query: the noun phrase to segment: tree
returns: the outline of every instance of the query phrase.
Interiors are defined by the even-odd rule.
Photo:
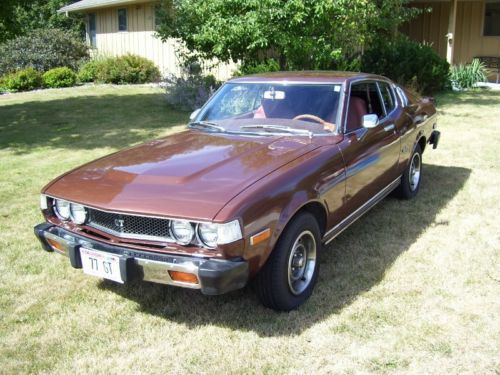
[[[338,67],[359,53],[365,45],[379,35],[391,35],[398,25],[413,14],[404,6],[409,0],[214,0],[163,0],[161,9],[162,19],[158,31],[159,36],[164,40],[170,37],[181,39],[189,51],[204,59],[216,58],[222,61],[240,61],[244,64],[257,63],[271,59],[277,60],[281,70],[292,69],[330,69]]]
[[[2,0],[2,5],[0,8],[0,43],[20,35],[25,35],[31,31],[38,29],[52,29],[56,28],[78,33],[82,35],[84,30],[83,15],[72,15],[68,17],[65,15],[56,13],[58,9],[67,4],[76,1],[60,0],[37,0],[33,1],[21,0]]]

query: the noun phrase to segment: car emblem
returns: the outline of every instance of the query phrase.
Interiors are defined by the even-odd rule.
[[[115,226],[121,230],[124,228],[124,219],[114,219],[114,222]]]

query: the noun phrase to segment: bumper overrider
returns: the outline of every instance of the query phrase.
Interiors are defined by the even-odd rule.
[[[107,244],[89,239],[48,223],[43,223],[34,227],[34,233],[40,241],[44,250],[61,254],[68,257],[73,268],[82,268],[81,249],[89,249],[108,254],[112,256],[118,257],[120,278],[124,282],[135,280],[141,280],[201,290],[204,295],[220,295],[244,287],[248,280],[248,263],[243,260],[221,260],[162,254],[131,249]],[[173,274],[182,274],[193,275],[191,279],[181,281],[174,279]]]

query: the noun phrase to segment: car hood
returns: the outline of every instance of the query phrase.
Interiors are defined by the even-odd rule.
[[[190,130],[115,153],[82,166],[58,178],[46,187],[44,193],[56,197],[107,210],[122,212],[132,212],[155,215],[205,220],[213,219],[223,206],[240,192],[266,175],[302,155],[318,147],[314,140],[306,137],[248,137],[219,134],[211,134]]]

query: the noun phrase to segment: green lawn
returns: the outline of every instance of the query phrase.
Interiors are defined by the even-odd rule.
[[[320,279],[311,300],[297,311],[281,314],[262,308],[249,288],[225,296],[205,297],[198,292],[144,283],[122,286],[87,276],[72,268],[66,258],[43,252],[31,229],[42,220],[38,207],[40,189],[47,182],[68,169],[121,148],[181,129],[188,115],[168,108],[159,89],[144,86],[130,87],[87,87],[0,96],[0,373],[244,373],[499,373],[500,369],[500,192],[500,92],[483,91],[439,96],[441,140],[440,148],[424,152],[424,178],[419,197],[406,203],[390,197],[338,237],[323,253]]]

